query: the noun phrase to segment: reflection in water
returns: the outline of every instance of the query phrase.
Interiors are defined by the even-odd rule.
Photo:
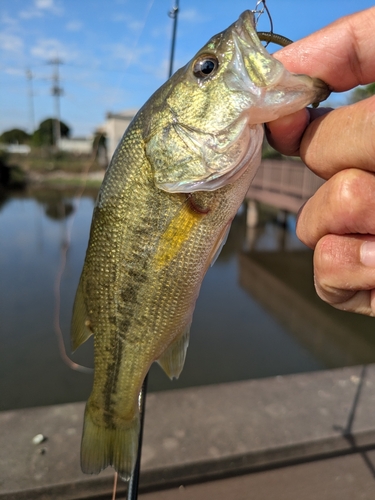
[[[55,308],[54,287],[61,264],[61,250],[67,242],[67,225],[71,234],[60,290],[60,319],[66,350],[70,352],[69,328],[74,297],[84,259],[95,196],[85,194],[78,204],[71,193],[40,192],[33,195],[18,195],[9,199],[0,212],[0,292],[1,296],[0,307],[0,408],[5,409],[86,400],[91,388],[92,376],[69,369],[61,360],[53,326]],[[268,220],[263,220],[262,228],[247,236],[244,215],[235,219],[228,241],[215,265],[210,269],[204,281],[194,316],[186,365],[179,381],[170,382],[157,365],[152,367],[149,382],[150,390],[160,390],[322,369],[337,363],[338,356],[334,349],[342,349],[339,341],[328,343],[324,337],[318,337],[323,344],[319,350],[307,342],[304,335],[296,335],[294,328],[268,308],[267,302],[253,292],[259,288],[257,283],[249,290],[249,276],[241,272],[243,261],[248,262],[248,255],[238,255],[241,250],[251,248],[250,256],[256,267],[262,267],[265,259],[275,268],[291,269],[283,262],[274,258],[279,253],[293,264],[293,250],[311,259],[291,230],[286,232]],[[73,362],[92,367],[92,341],[90,340],[72,355]],[[361,323],[368,347],[367,351],[375,360],[375,349]],[[362,347],[355,347],[357,334],[345,339],[359,354]],[[288,222],[290,228],[295,222],[291,217]],[[271,296],[274,290],[268,290],[266,295]]]
[[[68,201],[62,200],[57,201],[59,202],[54,202],[50,203],[45,206],[45,214],[52,219],[61,220],[66,218],[74,212],[74,207],[72,203]]]

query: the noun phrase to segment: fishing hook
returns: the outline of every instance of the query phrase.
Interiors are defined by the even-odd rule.
[[[255,26],[257,25],[259,20],[260,16],[266,12],[269,20],[270,26],[270,30],[266,32],[262,31],[258,31],[257,33],[260,40],[266,42],[265,48],[270,43],[274,43],[284,47],[292,43],[290,39],[281,35],[274,33],[273,20],[270,12],[266,4],[266,0],[258,0],[256,4],[255,9],[251,11],[256,17],[255,20]],[[263,6],[260,8],[261,4]]]
[[[265,48],[270,43],[274,43],[283,47],[289,45],[294,42],[285,36],[274,33],[273,28],[273,24],[272,17],[268,8],[266,4],[266,0],[258,0],[256,4],[255,9],[251,11],[254,15],[257,15],[255,22],[255,27],[258,22],[261,15],[266,11],[270,24],[270,31],[268,32],[258,31],[257,34],[260,40],[266,42]],[[319,103],[312,103],[313,108],[317,108],[319,105]],[[260,5],[263,5],[262,9],[258,9]]]
[[[260,16],[266,12],[269,20],[270,25],[270,29],[269,33],[273,36],[273,22],[272,17],[268,8],[266,4],[266,0],[258,0],[256,4],[255,9],[251,11],[255,15],[253,16],[257,16],[255,20],[255,26],[256,26],[259,20]],[[267,42],[266,47],[270,42],[272,40],[268,41]],[[264,5],[260,9],[258,8],[262,5]]]

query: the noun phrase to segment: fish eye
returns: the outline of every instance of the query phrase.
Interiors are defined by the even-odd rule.
[[[219,64],[218,60],[215,56],[211,55],[203,55],[198,58],[195,62],[193,68],[193,73],[195,77],[200,78],[204,78],[208,76],[214,72],[217,68]]]

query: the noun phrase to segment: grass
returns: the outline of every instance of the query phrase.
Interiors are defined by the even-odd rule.
[[[22,180],[22,183],[36,182],[41,185],[60,189],[66,187],[86,187],[96,189],[100,187],[102,181],[99,179],[87,177],[87,173],[104,172],[105,167],[98,162],[92,155],[80,155],[58,151],[58,153],[49,148],[33,148],[29,155],[13,154],[0,152],[0,165],[9,172],[8,177],[8,187],[12,187],[16,182]]]
[[[98,189],[101,185],[102,181],[101,180],[79,177],[64,178],[58,177],[51,178],[45,177],[42,182],[44,186],[51,187],[61,188],[68,187],[84,187],[90,189]]]
[[[27,155],[17,154],[6,154],[5,163],[9,165],[16,165],[26,172],[48,173],[60,170],[69,173],[75,173],[79,174],[88,170],[91,172],[103,171],[103,166],[98,163],[92,155],[76,154],[59,151],[55,152],[49,148],[32,148],[31,152]]]

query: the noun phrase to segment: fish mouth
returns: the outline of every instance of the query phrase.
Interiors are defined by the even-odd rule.
[[[294,75],[288,72],[281,63],[270,55],[261,42],[256,32],[254,14],[247,9],[227,30],[212,37],[208,43],[180,73],[179,78],[187,76],[188,88],[196,89],[197,76],[192,70],[199,56],[213,55],[218,59],[217,70],[199,80],[197,89],[204,97],[197,99],[197,103],[208,102],[203,108],[199,107],[199,116],[202,122],[191,119],[191,113],[179,113],[178,103],[172,99],[166,99],[170,110],[170,120],[160,133],[156,130],[146,141],[146,155],[153,167],[155,187],[170,193],[191,193],[197,191],[212,191],[237,181],[247,167],[257,166],[263,133],[261,124],[303,108],[324,94],[324,84],[317,89],[313,79],[307,76]],[[211,101],[210,85],[217,85],[212,94]]]
[[[242,90],[249,90],[249,87],[263,89],[277,84],[281,77],[284,69],[275,62],[273,58],[267,51],[261,42],[257,34],[255,27],[255,20],[254,13],[249,10],[247,10],[242,13],[237,21],[233,24],[232,35],[235,48],[236,71],[241,70],[242,77],[243,81]],[[252,84],[249,86],[249,80]]]

